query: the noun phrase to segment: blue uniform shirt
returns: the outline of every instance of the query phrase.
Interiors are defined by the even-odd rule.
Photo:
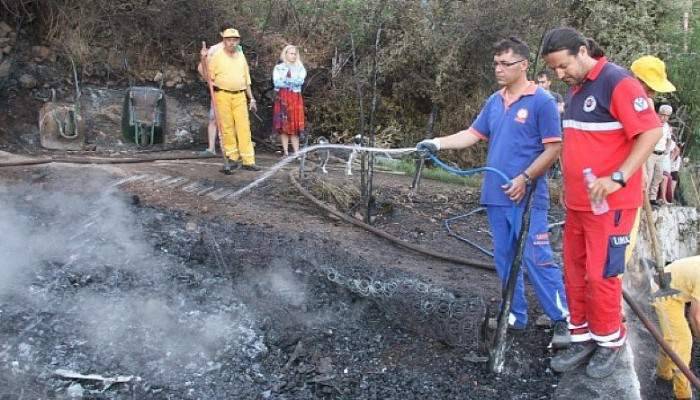
[[[531,83],[518,100],[506,101],[504,88],[491,95],[468,131],[488,141],[487,166],[499,169],[512,179],[523,172],[544,150],[544,143],[561,141],[560,118],[555,99],[543,89]],[[501,187],[504,183],[500,176],[490,172],[485,174],[480,202],[484,205],[499,206],[509,206],[514,204],[504,193]],[[546,175],[539,177],[532,202],[534,208],[549,209],[549,196]]]

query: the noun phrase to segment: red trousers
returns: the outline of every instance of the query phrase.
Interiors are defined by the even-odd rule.
[[[637,214],[637,209],[612,210],[602,215],[595,215],[588,211],[576,211],[568,209],[564,231],[564,241],[563,256],[565,289],[569,305],[572,342],[595,340],[600,346],[617,347],[624,343],[625,333],[621,312],[622,290],[621,274],[625,271],[625,251],[630,242],[629,236]]]

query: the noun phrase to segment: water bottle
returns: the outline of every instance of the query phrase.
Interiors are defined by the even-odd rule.
[[[607,213],[609,210],[609,206],[606,200],[603,199],[597,202],[591,199],[591,209],[594,215],[599,215]],[[584,180],[587,189],[597,178],[592,172],[592,168],[586,168],[583,170]]]

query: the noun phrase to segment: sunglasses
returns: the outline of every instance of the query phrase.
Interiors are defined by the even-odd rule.
[[[501,61],[494,61],[492,64],[493,68],[501,67],[506,68],[511,67],[521,62],[525,61],[525,59],[515,61],[511,62]]]

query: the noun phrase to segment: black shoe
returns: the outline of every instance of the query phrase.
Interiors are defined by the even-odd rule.
[[[599,379],[604,378],[612,374],[615,370],[616,363],[622,350],[622,347],[608,347],[598,346],[586,369],[586,374],[590,377]]]
[[[664,378],[657,375],[654,384],[658,391],[658,393],[672,393],[673,391],[673,385],[672,380],[673,376],[672,376],[668,379],[664,379]]]
[[[567,372],[572,370],[588,359],[596,349],[597,345],[594,341],[582,342],[572,343],[569,348],[558,352],[552,359],[550,363],[550,368],[556,372]]]
[[[261,171],[262,169],[256,165],[254,164],[250,164],[252,165],[244,165],[241,167],[245,170],[250,171]]]
[[[552,348],[556,350],[568,348],[571,344],[571,337],[567,321],[563,320],[554,322],[553,331],[553,336],[551,341],[552,345]]]
[[[234,171],[240,168],[240,164],[236,161],[228,160],[228,163],[224,163],[223,169],[219,171],[227,175],[231,175]]]

